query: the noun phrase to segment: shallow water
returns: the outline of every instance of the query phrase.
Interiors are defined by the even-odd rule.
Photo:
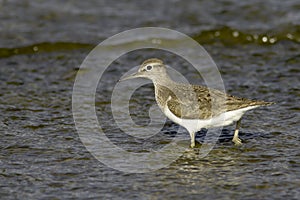
[[[114,3],[107,1],[68,1],[63,5],[55,1],[51,3],[38,1],[0,1],[0,90],[0,131],[1,135],[0,174],[0,199],[66,199],[70,198],[137,199],[187,199],[300,199],[299,105],[300,95],[299,91],[300,39],[299,25],[300,19],[298,1],[252,1],[248,3],[233,0],[216,3],[209,1],[169,1],[159,2],[129,1]],[[178,159],[165,168],[145,174],[128,174],[107,167],[92,156],[81,142],[75,127],[72,114],[72,91],[76,72],[85,57],[93,47],[106,38],[121,31],[142,26],[158,26],[170,28],[180,31],[192,37],[202,44],[215,61],[220,70],[227,92],[234,95],[276,102],[276,105],[247,112],[242,122],[241,137],[243,145],[237,148],[231,143],[234,126],[225,127],[218,142],[212,151],[204,159],[198,156],[200,144],[195,150],[188,150]],[[177,136],[184,146],[189,144],[189,137],[187,133],[177,133],[178,126],[168,120],[161,133],[147,141],[135,139],[121,132],[116,126],[110,111],[110,96],[114,86],[122,74],[148,57],[158,56],[195,83],[201,83],[199,76],[185,61],[170,53],[152,50],[130,52],[112,63],[97,90],[96,105],[98,118],[112,142],[129,151],[142,152],[155,148],[159,149]],[[136,91],[130,103],[133,121],[140,125],[147,125],[149,121],[148,110],[154,102],[153,87],[150,83]],[[205,131],[200,131],[196,138],[198,142],[203,142]]]

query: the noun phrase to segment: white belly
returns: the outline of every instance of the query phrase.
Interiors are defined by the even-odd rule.
[[[176,123],[186,128],[188,131],[193,132],[199,131],[202,128],[206,128],[217,127],[226,126],[231,124],[234,122],[238,121],[246,111],[247,111],[255,108],[259,106],[252,106],[244,108],[238,110],[230,111],[224,113],[218,116],[208,119],[203,119],[205,120],[199,119],[183,119],[179,118],[170,111],[166,105],[163,111],[165,115],[171,120]]]

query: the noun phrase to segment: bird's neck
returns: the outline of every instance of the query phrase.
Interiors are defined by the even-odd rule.
[[[160,75],[153,79],[152,79],[154,86],[157,86],[158,85],[167,87],[176,83],[170,78],[170,76],[166,73],[162,74],[160,74]]]

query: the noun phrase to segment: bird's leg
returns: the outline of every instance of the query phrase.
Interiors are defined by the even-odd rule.
[[[235,144],[236,145],[241,145],[242,144],[241,139],[240,140],[238,136],[241,120],[242,119],[239,119],[236,124],[236,126],[233,138],[232,140]]]
[[[192,132],[188,132],[190,133],[191,141],[191,148],[194,148],[195,146],[195,132],[191,131]]]

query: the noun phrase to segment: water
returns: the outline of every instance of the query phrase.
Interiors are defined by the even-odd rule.
[[[1,110],[0,117],[1,148],[0,161],[0,199],[69,199],[73,198],[132,199],[187,199],[299,199],[300,174],[299,131],[299,100],[300,28],[299,1],[259,1],[243,2],[233,0],[216,2],[206,1],[165,1],[159,2],[137,1],[125,1],[114,3],[107,1],[67,1],[63,5],[57,1],[46,2],[40,1],[4,1],[0,2],[0,106]],[[235,147],[230,141],[233,134],[233,126],[226,127],[217,144],[207,157],[200,159],[197,155],[199,148],[187,151],[177,160],[169,166],[150,173],[140,174],[128,174],[111,169],[97,160],[88,152],[77,134],[72,116],[71,101],[73,84],[76,72],[85,57],[93,47],[106,38],[121,31],[142,26],[160,26],[175,29],[191,36],[204,46],[219,67],[227,92],[239,96],[277,102],[274,106],[258,109],[247,113],[242,121],[241,138],[244,143],[242,147]],[[107,77],[101,80],[103,84],[98,90],[96,99],[97,113],[111,141],[130,151],[146,151],[153,147],[159,148],[170,141],[176,134],[178,127],[168,120],[162,133],[148,141],[138,140],[120,134],[120,130],[114,126],[109,105],[109,99],[113,86],[122,74],[149,56],[158,56],[172,64],[191,80],[197,82],[199,77],[187,63],[171,54],[142,50],[125,55],[112,64],[106,72]],[[147,84],[136,92],[130,105],[134,120],[137,124],[145,125],[149,124],[148,109],[153,103],[153,87]],[[178,136],[188,146],[189,135],[181,132]],[[205,132],[201,131],[196,137],[199,142],[203,141]]]

